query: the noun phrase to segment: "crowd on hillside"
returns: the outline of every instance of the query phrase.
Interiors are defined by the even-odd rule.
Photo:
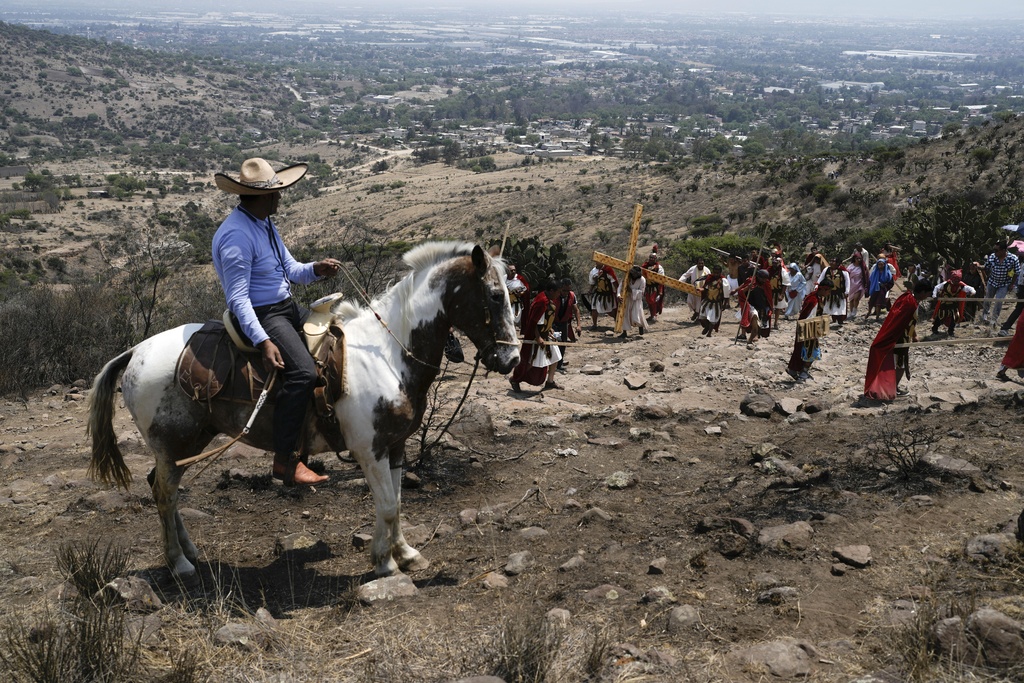
[[[817,342],[826,327],[840,328],[853,321],[882,323],[870,351],[865,387],[865,396],[889,401],[907,390],[898,387],[900,380],[911,375],[907,345],[918,341],[917,326],[922,315],[930,316],[932,338],[954,338],[958,324],[966,322],[992,329],[993,336],[1008,337],[1024,309],[1024,280],[1021,275],[1020,241],[997,240],[989,253],[955,265],[944,265],[932,274],[920,265],[901,261],[899,249],[890,244],[873,257],[859,241],[845,252],[826,254],[809,243],[800,257],[787,263],[781,244],[740,255],[722,252],[714,263],[699,257],[678,279],[684,289],[691,322],[700,325],[702,336],[713,337],[730,313],[737,324],[736,336],[752,351],[779,330],[780,321],[799,320],[793,352],[785,371],[797,382],[810,379],[812,364],[822,356]],[[515,318],[525,341],[522,362],[510,380],[514,390],[520,391],[522,382],[558,390],[557,371],[564,371],[566,345],[583,335],[579,304],[589,311],[593,330],[597,330],[602,316],[614,316],[624,307],[622,338],[647,332],[662,313],[665,297],[664,270],[656,244],[642,266],[632,266],[621,283],[618,270],[596,261],[589,274],[586,291],[577,296],[571,279],[549,280],[534,288],[511,264],[507,284]],[[1020,324],[997,376],[1005,381],[1007,369],[1024,367],[1024,327]],[[1015,294],[1015,304],[1004,319],[1004,300],[1008,294]]]

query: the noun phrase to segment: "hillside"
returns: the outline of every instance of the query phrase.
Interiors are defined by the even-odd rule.
[[[314,119],[288,75],[289,69],[186,54],[162,53],[0,24],[0,69],[4,74],[0,143],[9,163],[27,163],[34,177],[0,179],[0,190],[51,190],[64,198],[57,212],[10,218],[22,198],[11,192],[0,194],[0,246],[8,252],[3,265],[11,272],[11,252],[32,251],[43,262],[52,255],[80,254],[94,235],[105,235],[163,213],[173,216],[189,203],[213,224],[228,210],[230,200],[212,189],[213,172],[236,169],[244,157],[260,155],[283,161],[310,160],[310,178],[288,195],[280,223],[292,240],[328,242],[353,238],[352,227],[368,227],[393,240],[417,240],[429,237],[499,239],[507,227],[512,235],[564,242],[581,258],[594,248],[622,251],[634,202],[645,204],[643,245],[732,232],[783,243],[791,254],[811,240],[830,248],[861,238],[873,249],[894,238],[892,228],[913,205],[927,223],[929,206],[956,196],[991,224],[978,227],[991,238],[1000,223],[1020,220],[1020,174],[1015,158],[1024,124],[1009,114],[901,148],[878,148],[832,157],[768,156],[758,159],[727,157],[713,163],[684,158],[666,163],[594,156],[545,161],[490,149],[494,172],[475,172],[480,157],[460,160],[455,165],[421,164],[412,156],[413,145],[380,147],[375,133],[332,141]],[[122,173],[142,188],[113,200],[88,197],[88,190],[110,188],[110,174]],[[177,218],[161,221],[163,230],[185,232],[185,226]],[[36,192],[33,207],[43,206],[46,195]]]
[[[442,235],[476,238],[500,236],[509,222],[512,235],[535,236],[547,242],[564,240],[578,249],[624,247],[634,202],[645,205],[644,243],[662,242],[725,232],[765,235],[795,248],[812,239],[830,245],[892,224],[907,208],[912,197],[926,204],[929,199],[968,192],[979,205],[1004,191],[1017,192],[1021,174],[1015,159],[1024,121],[1006,123],[995,122],[943,140],[925,140],[908,148],[855,156],[758,161],[731,160],[720,164],[649,164],[609,158],[581,157],[523,165],[524,157],[512,154],[496,155],[497,172],[481,173],[436,165],[419,166],[407,157],[384,156],[393,166],[381,174],[351,175],[327,189],[322,197],[295,205],[297,217],[313,233],[339,215],[344,222],[358,219],[400,238],[413,239]]]

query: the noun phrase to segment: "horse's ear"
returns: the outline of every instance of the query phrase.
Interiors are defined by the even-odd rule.
[[[501,254],[501,247],[496,244],[492,245],[488,251],[488,254],[493,258],[499,257]]]
[[[486,270],[488,263],[488,258],[483,249],[479,245],[475,245],[472,252],[472,262],[477,271],[482,273]]]

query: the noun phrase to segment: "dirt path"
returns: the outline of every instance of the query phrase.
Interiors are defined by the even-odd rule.
[[[65,388],[0,405],[0,604],[4,615],[35,613],[64,595],[54,553],[68,539],[115,539],[134,548],[132,569],[153,584],[164,601],[155,635],[145,645],[156,668],[181,647],[197,650],[215,678],[369,681],[441,681],[491,671],[498,634],[512,621],[564,608],[570,616],[555,664],[563,681],[582,681],[588,655],[602,642],[608,650],[596,659],[602,680],[693,681],[764,680],[767,663],[744,659],[747,647],[769,647],[793,637],[815,652],[803,662],[809,681],[847,681],[875,671],[906,672],[909,651],[895,635],[938,605],[989,605],[1020,619],[1024,605],[1011,581],[1013,565],[992,561],[983,573],[963,556],[968,540],[1008,527],[1020,512],[1024,466],[1013,443],[1023,412],[1011,399],[1024,385],[993,380],[1002,346],[933,347],[915,352],[911,395],[887,406],[859,403],[865,353],[878,324],[853,322],[827,336],[812,381],[796,384],[782,371],[791,349],[793,322],[752,350],[731,341],[732,323],[711,339],[700,338],[684,309],[670,307],[649,334],[623,342],[602,331],[584,331],[589,346],[569,349],[563,391],[513,393],[504,377],[483,377],[471,388],[468,412],[449,448],[416,465],[404,493],[404,519],[410,539],[433,564],[414,576],[418,595],[373,607],[359,607],[353,587],[368,580],[369,559],[354,534],[370,532],[371,504],[359,471],[349,461],[321,458],[333,480],[317,491],[290,491],[268,482],[266,454],[235,447],[211,468],[183,482],[181,508],[203,556],[202,585],[182,591],[163,570],[155,508],[144,481],[152,462],[122,408],[115,422],[136,481],[128,493],[104,490],[86,478],[85,402]],[[927,433],[936,453],[963,458],[979,469],[970,475],[923,469],[904,481],[872,443],[891,426]],[[219,644],[211,635],[228,621],[250,622],[261,605],[277,618],[275,644],[254,650]],[[821,407],[802,422],[741,416],[738,403],[752,390]],[[872,561],[866,569],[836,568],[836,547],[868,545]],[[782,525],[797,525],[807,536],[777,545],[761,540]],[[304,550],[276,550],[293,533],[315,541]],[[521,572],[510,569],[510,555],[529,552]],[[456,395],[465,386],[454,380],[446,390]],[[625,377],[646,386],[628,389]]]

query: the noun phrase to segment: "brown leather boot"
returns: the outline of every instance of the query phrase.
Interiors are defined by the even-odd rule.
[[[299,454],[295,453],[290,455],[275,454],[272,472],[273,477],[283,481],[285,486],[304,485],[315,485],[329,480],[328,475],[318,475],[307,467],[300,458]]]

